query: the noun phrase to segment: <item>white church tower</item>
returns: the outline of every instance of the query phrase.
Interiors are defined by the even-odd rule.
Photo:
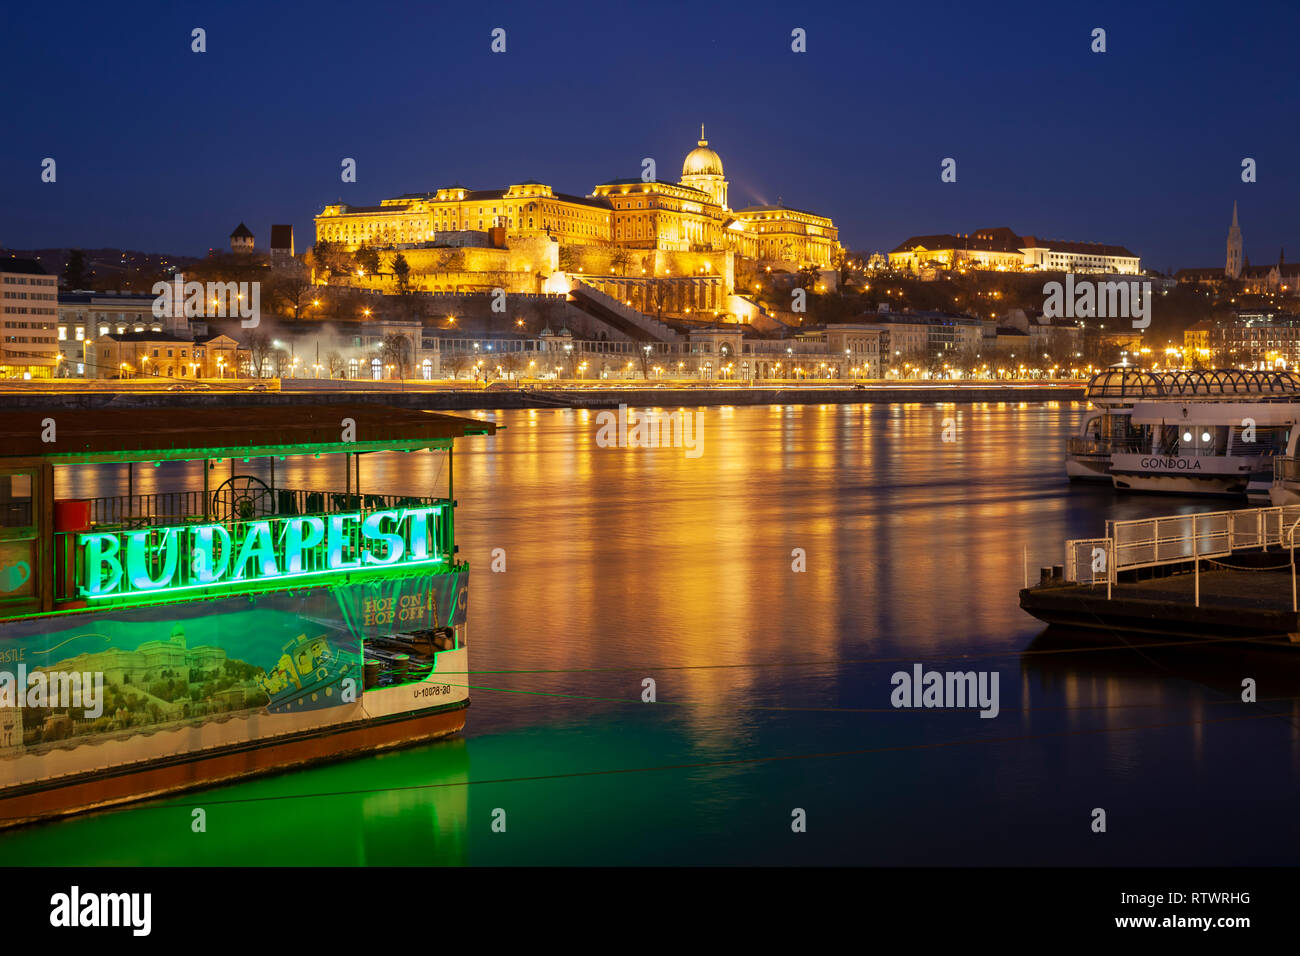
[[[1237,204],[1234,200],[1232,221],[1227,240],[1227,252],[1225,270],[1225,275],[1232,278],[1239,278],[1241,274],[1243,261],[1243,251],[1242,234],[1238,224]]]

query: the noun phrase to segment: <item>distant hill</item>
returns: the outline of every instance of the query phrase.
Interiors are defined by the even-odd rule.
[[[144,252],[114,248],[82,248],[92,290],[148,291],[152,284],[170,273],[198,261],[196,257]],[[61,276],[74,247],[62,248],[26,249],[0,248],[0,258],[25,258],[37,260],[50,274]]]

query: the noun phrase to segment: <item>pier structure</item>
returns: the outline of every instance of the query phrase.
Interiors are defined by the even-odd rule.
[[[1048,623],[1093,629],[1150,632],[1203,637],[1249,636],[1286,639],[1300,645],[1300,591],[1297,584],[1296,545],[1300,543],[1300,504],[1107,522],[1105,536],[1066,541],[1064,564],[1042,569],[1039,582],[1030,586],[1027,564],[1025,587],[1019,594],[1023,610]]]

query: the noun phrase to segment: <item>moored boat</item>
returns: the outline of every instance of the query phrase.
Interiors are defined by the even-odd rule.
[[[1135,404],[1128,419],[1136,437],[1127,450],[1113,452],[1109,471],[1118,490],[1204,495],[1267,494],[1273,471],[1273,457],[1285,448],[1290,434],[1300,419],[1300,403],[1220,402],[1158,403]]]
[[[1084,393],[1094,408],[1084,420],[1079,434],[1067,440],[1066,471],[1071,480],[1107,481],[1120,490],[1206,495],[1268,494],[1273,456],[1287,444],[1300,411],[1300,376],[1280,371],[1206,370],[1155,372],[1121,366],[1093,376]]]
[[[0,426],[0,825],[10,825],[452,734],[463,728],[466,708],[468,566],[456,557],[452,463],[454,439],[496,430],[492,423],[429,412],[373,406],[326,406],[9,412]],[[361,457],[381,451],[445,455],[445,486],[414,497],[374,493],[362,485]],[[342,489],[277,486],[276,464],[302,456],[338,462]],[[128,494],[87,499],[68,494],[81,469],[108,465],[124,468]],[[136,468],[142,464],[193,474],[197,467],[202,485],[181,491],[135,493]],[[242,463],[262,461],[261,475]],[[212,488],[215,472],[231,472]]]

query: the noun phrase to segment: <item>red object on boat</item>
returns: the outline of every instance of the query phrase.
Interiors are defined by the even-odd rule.
[[[54,524],[56,532],[84,531],[90,527],[91,504],[89,500],[66,499],[54,501]]]

